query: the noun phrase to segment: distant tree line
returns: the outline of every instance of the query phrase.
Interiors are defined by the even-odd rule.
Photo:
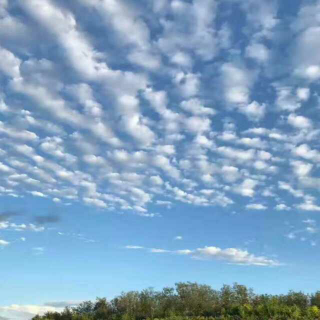
[[[282,295],[256,294],[246,286],[235,283],[233,286],[225,285],[219,290],[214,290],[210,286],[189,282],[185,283],[177,283],[174,288],[167,287],[160,291],[149,289],[141,291],[132,291],[124,293],[108,302],[105,298],[97,298],[95,302],[86,301],[73,308],[67,308],[62,312],[48,312],[42,316],[37,315],[31,320],[151,320],[197,320],[232,319],[261,320],[320,319],[320,291],[310,295],[299,292],[290,291],[288,294]]]

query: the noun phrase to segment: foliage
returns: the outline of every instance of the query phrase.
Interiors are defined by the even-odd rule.
[[[219,290],[214,290],[209,286],[188,282],[186,283],[177,283],[174,288],[167,287],[160,291],[155,291],[151,288],[141,291],[132,291],[124,293],[110,301],[103,298],[97,298],[95,302],[86,301],[73,308],[67,308],[62,312],[48,312],[42,316],[36,316],[31,320],[213,320],[217,319],[222,320],[298,320],[302,319],[311,320],[320,319],[320,291],[311,295],[291,291],[285,295],[258,295],[245,286],[236,283],[232,286],[225,285]]]

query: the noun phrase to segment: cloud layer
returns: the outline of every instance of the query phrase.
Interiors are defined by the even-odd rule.
[[[16,197],[32,196],[64,204],[78,202],[106,210],[128,210],[145,217],[156,217],[156,206],[170,206],[180,202],[200,206],[238,206],[239,194],[246,203],[242,209],[259,210],[263,209],[320,211],[316,199],[319,189],[318,164],[320,157],[317,142],[319,138],[318,115],[314,108],[318,103],[315,85],[320,76],[320,59],[311,52],[317,52],[317,18],[313,13],[320,7],[317,1],[297,10],[297,19],[293,22],[281,21],[276,3],[227,1],[223,6],[220,2],[194,0],[190,2],[172,1],[147,2],[80,0],[72,4],[56,0],[32,0],[28,1],[0,1],[0,155],[0,195]],[[246,17],[246,25],[238,26],[226,19],[221,23],[221,17],[239,9]],[[283,64],[278,49],[286,44],[292,38],[290,58]],[[290,35],[284,39],[278,36],[283,29]],[[236,35],[241,26],[247,31],[241,35]],[[89,11],[90,19],[84,17]]]

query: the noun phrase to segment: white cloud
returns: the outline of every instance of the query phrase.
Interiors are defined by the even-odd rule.
[[[161,155],[157,155],[153,160],[153,165],[161,169],[167,174],[172,177],[176,179],[179,179],[181,174],[179,170],[171,164],[169,159],[166,157]]]
[[[177,236],[173,239],[176,240],[183,240],[183,237],[181,236]]]
[[[151,253],[166,253],[170,252],[170,251],[163,249],[156,248],[153,248],[149,249]]]
[[[298,208],[305,211],[320,211],[320,206],[319,206],[316,204],[314,204],[313,200],[310,200],[306,199],[305,202],[298,205],[297,204],[297,208]]]
[[[199,99],[193,98],[194,99],[185,100],[181,102],[180,107],[184,110],[189,112],[195,115],[213,115],[216,113],[214,109],[212,108],[204,107],[202,103]]]
[[[200,88],[200,81],[199,77],[200,77],[198,74],[188,73],[179,72],[174,76],[173,81],[177,86],[179,90],[184,97],[190,97],[195,96],[198,92]]]
[[[300,69],[298,72],[304,77],[309,79],[312,80],[318,80],[320,77],[320,66],[316,65],[309,65],[303,70]]]
[[[0,162],[0,170],[1,172],[10,173],[14,172],[14,170],[6,165]]]
[[[255,151],[252,149],[246,150],[231,148],[232,147],[221,146],[216,149],[217,152],[228,158],[236,160],[240,162],[248,161],[254,159],[255,155]]]
[[[175,146],[173,145],[159,145],[156,147],[156,151],[159,153],[167,154],[168,155],[172,155],[176,153],[175,148]]]
[[[0,222],[0,230],[11,230],[20,232],[22,231],[26,231],[41,232],[45,230],[46,229],[42,226],[38,226],[31,223],[27,224],[24,223],[20,224],[12,223],[8,221],[4,221]]]
[[[193,116],[195,117],[192,117],[186,118],[184,124],[187,131],[194,134],[199,133],[205,132],[210,130],[211,122],[208,118]]]
[[[143,116],[139,112],[139,101],[134,96],[124,95],[118,98],[118,111],[122,118],[121,121],[124,130],[135,139],[139,142],[144,145],[148,145],[152,144],[153,140],[155,139],[155,135],[149,127],[143,122],[144,120]]]
[[[317,233],[318,230],[316,230],[318,229],[312,226],[308,226],[306,229],[307,232],[313,234],[313,233]]]
[[[36,255],[40,255],[44,254],[45,250],[43,247],[34,247],[33,249],[32,247],[33,254]]]
[[[295,147],[292,149],[292,153],[297,156],[301,157],[307,160],[310,160],[315,162],[319,162],[320,160],[320,152],[314,149],[312,149],[306,144],[302,144],[297,147]]]
[[[20,69],[21,60],[16,57],[11,52],[4,48],[0,47],[0,70],[11,77],[15,77],[19,75],[20,74],[19,67]]]
[[[250,120],[255,121],[259,121],[263,119],[265,115],[266,111],[266,106],[263,104],[259,104],[258,102],[254,101],[250,103],[250,104],[242,106],[239,108],[239,112],[244,113]]]
[[[131,196],[132,200],[140,204],[144,205],[149,202],[151,201],[152,197],[150,194],[141,189],[135,187],[130,189],[131,193]]]
[[[286,235],[288,239],[290,239],[291,240],[296,238],[296,234],[294,232],[290,232],[290,233]]]
[[[284,204],[277,204],[275,208],[277,211],[287,211],[291,210],[291,208]]]
[[[230,131],[223,131],[218,137],[218,139],[220,139],[224,141],[233,141],[239,138],[237,136],[235,133],[236,132]]]
[[[0,239],[0,246],[7,246],[11,243],[5,240]]]
[[[44,139],[40,146],[40,148],[42,151],[47,153],[53,156],[63,160],[67,163],[72,163],[76,161],[76,157],[66,152],[65,151],[63,145],[62,146],[63,141],[61,138],[57,137],[52,137]]]
[[[292,112],[300,108],[301,107],[301,103],[293,91],[292,87],[276,84],[275,87],[277,96],[276,100],[276,104],[277,106],[280,111],[287,111]]]
[[[198,134],[194,139],[193,141],[195,144],[195,145],[204,147],[205,148],[211,148],[213,145],[213,141],[208,139],[205,135]]]
[[[236,185],[233,189],[234,192],[246,197],[253,197],[255,193],[255,188],[258,184],[258,181],[251,179],[245,179],[242,183],[237,186]]]
[[[174,1],[166,6],[161,7],[165,10],[156,11],[161,14],[160,19],[163,30],[162,34],[157,42],[158,46],[163,53],[170,57],[182,50],[186,50],[194,52],[198,59],[203,60],[211,60],[215,55],[217,51],[217,45],[215,35],[215,30],[213,27],[215,19],[216,9],[216,3],[208,0],[196,0],[191,3],[188,3],[180,1]],[[172,14],[175,20],[175,24],[165,18],[168,13]],[[186,21],[193,21],[193,23],[186,25]],[[180,58],[178,61],[185,60]]]
[[[309,99],[310,95],[310,89],[308,88],[298,88],[297,91],[297,97],[302,101],[307,101]]]
[[[251,43],[251,44],[247,46],[245,53],[246,56],[255,60],[262,63],[266,62],[269,58],[270,53],[266,46],[260,43]]]
[[[84,199],[83,197],[83,201],[87,204],[93,205],[100,208],[106,208],[108,207],[106,203],[102,200],[101,199],[85,197]]]
[[[304,196],[304,192],[303,191],[294,189],[289,183],[282,181],[278,181],[278,185],[279,189],[288,191],[290,193],[295,197],[299,198]]]
[[[161,61],[159,57],[151,54],[151,53],[144,51],[134,51],[128,55],[128,60],[147,69],[153,70],[157,69],[161,67]]]
[[[255,169],[260,170],[264,170],[268,169],[268,164],[266,162],[258,160],[259,161],[255,161],[253,165]]]
[[[33,141],[38,140],[38,136],[33,132],[27,131],[29,130],[18,130],[14,128],[7,126],[2,122],[0,120],[0,133],[2,133],[14,139],[25,141]]]
[[[99,156],[98,156],[87,154],[88,155],[84,155],[83,158],[84,162],[85,162],[91,165],[96,166],[104,166],[106,165],[106,161],[103,157]]]
[[[313,164],[308,163],[303,161],[292,161],[291,164],[293,166],[293,170],[297,177],[304,177],[309,175],[313,167]]]
[[[57,308],[73,307],[81,303],[83,301],[74,301],[70,300],[72,301],[53,301],[44,303],[44,307],[45,306]]]
[[[220,260],[226,262],[230,264],[242,265],[265,266],[278,266],[282,265],[277,261],[263,256],[257,256],[245,250],[234,248],[221,249],[221,248],[213,246],[207,246],[203,248],[198,248],[194,250],[187,249],[179,250],[170,250],[155,248],[148,248],[137,246],[128,246],[124,248],[131,249],[141,249],[149,251],[151,253],[165,253],[189,256],[194,259],[201,260]]]
[[[309,80],[309,81],[313,81],[317,80],[320,76],[320,60],[316,52],[319,48],[319,44],[318,40],[320,33],[320,29],[318,25],[318,20],[313,13],[308,12],[308,10],[314,10],[315,13],[319,8],[318,3],[316,2],[308,6],[302,6],[297,18],[294,24],[294,27],[298,27],[298,29],[305,29],[300,32],[295,44],[294,58],[296,73],[300,76]]]
[[[154,176],[150,177],[150,180],[153,185],[157,185],[159,186],[163,185],[164,182],[163,181],[160,176]]]
[[[230,63],[226,63],[222,65],[221,70],[225,93],[225,97],[226,101],[232,104],[238,104],[242,105],[248,103],[250,95],[250,89],[252,82],[252,77],[248,71],[241,67],[239,67]]]
[[[45,228],[41,226],[37,226],[33,224],[30,224],[26,226],[26,229],[29,230],[36,232],[41,232],[45,230]]]
[[[124,247],[127,249],[131,249],[135,250],[140,249],[144,249],[144,247],[140,246],[132,245],[128,245]]]
[[[24,10],[52,33],[56,38],[59,43],[65,50],[70,62],[76,69],[76,70],[89,77],[96,73],[95,68],[99,68],[99,64],[95,60],[96,53],[92,49],[89,44],[76,28],[76,21],[70,12],[64,12],[47,0],[39,2],[38,0],[32,0],[22,4]],[[36,9],[40,5],[46,9],[40,12]]]
[[[268,208],[265,205],[257,203],[253,203],[255,204],[250,204],[246,205],[246,208],[252,210],[265,210]]]
[[[0,316],[2,316],[5,318],[17,320],[23,320],[30,319],[38,314],[43,315],[47,312],[60,312],[64,309],[50,306],[38,305],[23,305],[11,304],[13,305],[5,306],[1,306],[0,309]]]
[[[172,204],[172,202],[170,201],[157,200],[156,203],[157,204],[162,206],[166,206],[167,208],[171,208]]]
[[[116,41],[129,46],[127,58],[130,62],[151,70],[158,69],[161,65],[161,60],[159,55],[155,53],[150,41],[150,32],[147,25],[141,17],[138,11],[126,5],[121,1],[115,1],[103,2],[95,0],[91,1],[85,0],[79,0],[84,4],[90,8],[94,8],[101,18],[106,27],[117,34]]]
[[[309,119],[305,117],[296,115],[294,114],[290,114],[288,118],[288,123],[294,127],[300,129],[308,129],[312,127],[312,121]]]
[[[83,105],[85,113],[90,116],[96,117],[100,117],[103,113],[102,109],[103,107],[95,100],[94,93],[92,89],[89,85],[85,83],[80,83],[82,84],[72,85],[67,87],[66,91],[74,97],[79,103]]]
[[[244,138],[238,139],[236,143],[244,145],[255,148],[260,149],[260,148],[263,149],[267,147],[267,143],[259,138],[250,138],[246,137]]]
[[[170,60],[173,61],[171,62],[180,66],[187,67],[191,67],[192,65],[192,60],[190,56],[187,53],[183,52],[179,51],[181,52],[177,52],[171,56]]]
[[[82,128],[87,129],[95,136],[101,140],[115,146],[121,145],[121,143],[117,137],[115,137],[111,129],[104,123],[91,119],[80,114],[77,110],[73,109],[57,94],[53,92],[46,87],[35,84],[23,78],[17,78],[10,83],[11,89],[17,93],[23,94],[30,98],[34,103],[36,107],[50,113],[54,119],[70,125],[78,129]]]
[[[240,176],[241,176],[238,168],[233,166],[228,166],[224,165],[221,169],[222,177],[225,181],[230,182],[234,182],[240,178]]]
[[[232,264],[244,265],[267,266],[277,266],[281,264],[275,260],[270,259],[263,256],[256,256],[252,254],[245,250],[233,248],[222,249],[217,247],[211,246],[207,246],[209,247],[199,248],[190,252],[185,251],[184,255],[185,254],[190,255],[196,259],[213,259],[225,261]]]
[[[312,226],[316,224],[316,221],[313,219],[308,219],[301,221],[304,223]]]
[[[46,197],[46,195],[41,192],[37,191],[32,191],[30,192],[33,196],[42,197]]]

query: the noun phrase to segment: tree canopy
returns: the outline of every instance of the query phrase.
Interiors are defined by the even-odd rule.
[[[176,283],[175,288],[165,287],[160,291],[156,291],[151,288],[140,291],[131,291],[120,295],[109,301],[105,298],[97,298],[95,302],[85,301],[72,308],[67,308],[62,312],[48,312],[42,316],[37,315],[31,320],[154,320],[158,319],[175,320],[201,320],[226,319],[271,320],[279,320],[320,319],[320,290],[312,295],[291,291],[284,295],[255,294],[252,289],[236,283],[232,286],[226,284],[218,291],[209,286],[190,282],[182,283]]]

